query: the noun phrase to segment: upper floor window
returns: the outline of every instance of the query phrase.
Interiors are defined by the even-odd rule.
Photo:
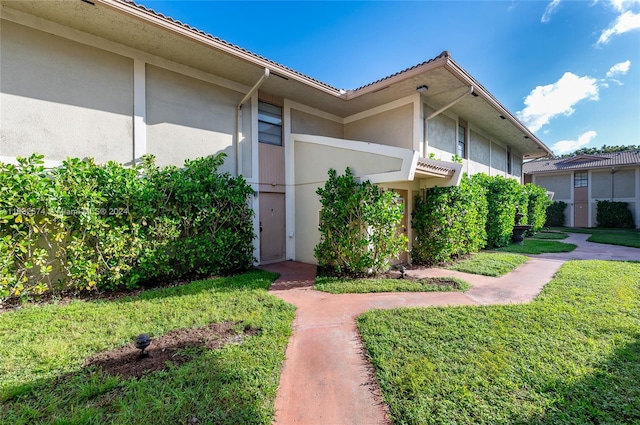
[[[507,172],[508,174],[512,174],[512,158],[511,149],[509,146],[507,149],[506,159],[507,163]]]
[[[258,134],[259,142],[280,146],[282,146],[282,107],[259,101],[258,104]]]
[[[461,122],[458,127],[458,134],[457,151],[457,155],[461,158],[466,158],[466,139],[467,141],[466,132],[466,128],[462,122]]]
[[[588,185],[588,172],[578,172],[574,173],[574,187],[578,188],[581,187],[587,187]]]

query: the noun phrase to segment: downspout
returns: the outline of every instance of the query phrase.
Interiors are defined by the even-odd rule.
[[[467,91],[451,102],[443,107],[434,112],[424,119],[424,131],[425,137],[424,146],[425,152],[423,152],[423,155],[426,156],[426,150],[428,146],[427,137],[427,121],[435,117],[453,106],[459,102],[464,98],[474,92],[474,87],[472,84]]]
[[[253,95],[270,75],[268,68],[265,68],[263,76],[259,79],[246,95],[245,95],[236,108],[236,175],[239,176],[241,168],[241,157],[240,140],[242,124],[242,119],[241,108]]]

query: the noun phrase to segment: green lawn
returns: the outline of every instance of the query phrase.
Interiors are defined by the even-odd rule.
[[[563,232],[553,231],[543,231],[537,233],[533,236],[530,238],[532,239],[557,240],[560,240],[565,239],[569,236],[567,234]]]
[[[511,271],[527,261],[528,257],[519,254],[497,253],[478,253],[469,258],[457,262],[453,265],[447,268],[450,269],[463,272],[489,276],[499,277]]]
[[[547,240],[525,239],[523,245],[513,244],[497,249],[497,251],[506,252],[525,254],[533,254],[552,253],[569,252],[573,251],[577,246],[574,244],[565,243],[552,240]]]
[[[383,394],[396,424],[594,424],[640,424],[640,275],[640,263],[593,261],[572,261],[564,265],[535,301],[521,305],[375,310],[363,314],[357,321],[364,343],[375,369]]]
[[[592,228],[562,228],[562,230],[571,233],[575,233],[592,234],[587,240],[591,242],[640,248],[640,230],[632,229],[614,229]]]
[[[356,279],[325,277],[317,277],[314,289],[335,294],[352,293],[400,292],[432,292],[459,291],[463,292],[471,288],[471,285],[461,279],[451,278],[424,278],[415,280],[409,279],[370,278],[368,279]]]
[[[276,275],[258,270],[240,276],[195,282],[174,288],[145,291],[139,297],[101,302],[73,302],[67,305],[32,306],[0,314],[0,424],[60,423],[123,424],[244,423],[270,424],[273,418],[273,406],[282,364],[294,314],[294,308],[266,292]],[[245,337],[242,343],[229,344],[218,350],[205,349],[184,365],[148,374],[139,379],[125,380],[107,375],[97,370],[86,370],[83,365],[87,358],[95,353],[130,344],[136,335],[145,332],[157,337],[177,328],[202,326],[223,321],[239,322],[239,328],[250,327],[259,331],[256,335]]]

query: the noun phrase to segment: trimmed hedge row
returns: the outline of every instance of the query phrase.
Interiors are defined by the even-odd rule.
[[[416,198],[412,219],[414,234],[412,253],[412,261],[417,264],[432,265],[453,260],[458,257],[487,248],[503,247],[510,243],[518,205],[522,214],[521,224],[532,224],[531,232],[535,233],[543,227],[546,217],[546,210],[551,202],[547,197],[545,189],[531,184],[521,185],[515,180],[499,176],[491,177],[485,174],[477,174],[470,178],[466,174],[462,179],[459,187],[433,188],[427,190],[425,196]]]
[[[555,201],[547,208],[546,215],[545,227],[563,227],[565,224],[565,210],[567,206],[566,202],[560,201]]]
[[[605,201],[597,201],[597,206],[596,219],[598,227],[613,228],[635,228],[632,212],[629,208],[628,203],[624,202],[609,201],[603,200]]]
[[[19,158],[17,166],[0,162],[0,301],[5,297],[39,294],[49,291],[134,288],[151,279],[167,279],[195,275],[227,274],[247,270],[253,263],[253,211],[249,208],[248,199],[253,191],[243,178],[216,172],[224,161],[224,154],[186,161],[182,169],[172,166],[161,168],[155,165],[153,156],[144,156],[142,164],[129,168],[117,163],[96,164],[93,160],[67,159],[58,169],[44,170],[43,156],[34,154],[29,159]]]

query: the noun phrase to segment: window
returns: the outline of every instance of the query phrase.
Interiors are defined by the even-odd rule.
[[[574,173],[574,187],[578,188],[581,187],[587,187],[588,185],[588,172],[578,172]]]
[[[258,132],[259,142],[273,145],[282,146],[282,107],[259,101],[258,106]]]
[[[457,151],[457,155],[461,158],[466,158],[466,129],[464,125],[460,124],[458,127],[458,136]]]
[[[512,158],[511,149],[509,146],[507,149],[507,158],[506,156],[507,164],[507,172],[508,174],[512,174]]]

